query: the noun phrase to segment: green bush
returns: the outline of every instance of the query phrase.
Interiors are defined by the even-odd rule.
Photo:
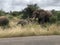
[[[20,19],[21,19],[23,15],[23,14],[18,15],[20,16],[15,16]]]
[[[9,19],[13,19],[13,16],[9,15],[8,17]]]
[[[6,15],[4,11],[2,10],[0,10],[0,16]]]
[[[60,11],[54,11],[56,10],[52,11],[53,15],[50,19],[50,22],[53,23],[57,22],[57,24],[60,20]]]
[[[55,23],[57,20],[57,16],[54,16],[50,17],[50,23]]]
[[[60,21],[60,13],[58,13],[57,16],[57,20]]]

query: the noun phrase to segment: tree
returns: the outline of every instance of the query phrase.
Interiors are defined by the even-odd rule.
[[[23,13],[22,19],[23,18],[29,18],[27,17],[31,18],[33,11],[37,10],[38,8],[39,10],[39,6],[36,4],[28,4],[26,8],[22,11]]]

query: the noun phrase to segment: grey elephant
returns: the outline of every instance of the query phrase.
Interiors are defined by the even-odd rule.
[[[36,18],[38,18],[38,22],[39,24],[42,23],[42,24],[46,22],[49,22],[51,20],[49,18],[53,15],[52,12],[46,10],[40,9],[41,10],[36,10],[33,12],[32,19],[33,17],[36,21]]]
[[[21,24],[19,25],[23,26],[28,24],[28,21],[26,20],[22,20],[18,21],[17,25]]]
[[[9,19],[5,16],[0,16],[0,26],[4,26],[9,25]]]

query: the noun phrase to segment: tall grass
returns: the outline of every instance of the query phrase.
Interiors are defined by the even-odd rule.
[[[42,26],[38,24],[32,24],[26,25],[23,27],[20,25],[15,25],[17,24],[17,20],[11,20],[10,23],[10,28],[2,29],[0,26],[0,38],[5,37],[15,37],[28,36],[34,36],[47,35],[60,35],[60,25],[55,24],[47,25],[49,24],[44,25],[47,27]]]

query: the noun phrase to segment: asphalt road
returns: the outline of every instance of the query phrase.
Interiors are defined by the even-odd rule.
[[[22,37],[10,38],[0,38],[0,45],[60,45],[60,36],[33,36],[31,37]]]

